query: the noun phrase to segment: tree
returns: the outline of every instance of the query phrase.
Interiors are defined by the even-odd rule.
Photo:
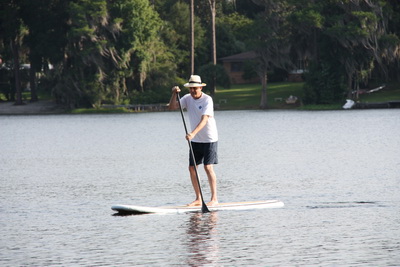
[[[39,0],[34,2],[27,0],[21,1],[21,16],[24,23],[28,29],[28,33],[24,40],[29,49],[30,74],[29,75],[31,94],[31,101],[38,101],[36,74],[38,72],[47,72],[49,63],[51,62],[55,64],[61,60],[62,49],[66,43],[65,38],[65,27],[66,21],[65,2],[60,0]]]
[[[193,75],[194,73],[194,63],[195,47],[194,38],[195,34],[194,29],[194,0],[190,0],[190,74]]]
[[[1,21],[0,28],[3,35],[3,40],[6,44],[12,51],[13,65],[13,75],[14,85],[10,85],[15,87],[15,104],[20,105],[24,104],[22,100],[21,80],[20,75],[20,47],[22,43],[23,37],[26,33],[26,29],[21,18],[20,11],[20,2],[13,0],[8,0],[0,2],[1,17],[0,15]],[[13,101],[14,95],[12,92],[11,97]]]
[[[144,92],[144,84],[147,78],[147,74],[151,69],[151,63],[153,60],[155,51],[154,48],[159,41],[158,37],[161,26],[161,21],[158,15],[146,0],[122,0],[110,6],[111,24],[120,31],[117,34],[108,38],[110,47],[115,47],[116,53],[121,57],[118,61],[118,69],[124,69],[128,75],[123,79],[129,78],[132,82],[136,80],[135,86],[137,90]]]
[[[208,0],[210,8],[211,20],[211,61],[214,66],[217,64],[216,47],[216,25],[215,21],[216,17],[216,0]],[[211,96],[213,96],[216,90],[216,74],[214,73],[212,77],[210,89]]]
[[[264,12],[256,21],[255,28],[255,35],[257,38],[255,42],[255,50],[258,55],[258,63],[257,72],[260,77],[262,86],[260,108],[264,109],[268,107],[267,102],[267,87],[268,77],[267,73],[275,67],[283,69],[287,69],[292,65],[290,55],[291,49],[292,47],[289,41],[291,36],[290,27],[287,20],[287,16],[291,10],[291,8],[286,1],[268,0],[255,0],[254,2],[264,7]]]
[[[310,61],[310,72],[318,72],[306,75],[305,102],[321,104],[330,103],[335,103],[342,100],[346,89],[348,97],[352,97],[352,91],[358,88],[358,84],[368,80],[372,72],[377,66],[385,72],[386,66],[389,61],[399,57],[396,53],[396,42],[398,48],[398,39],[394,38],[387,34],[387,29],[385,19],[387,17],[382,6],[384,2],[375,0],[368,0],[360,1],[356,0],[342,1],[331,1],[312,3],[308,1],[291,1],[296,7],[290,18],[293,29],[297,42],[291,41],[296,44],[297,54]]]
[[[65,49],[63,62],[56,66],[56,74],[57,84],[54,91],[57,97],[64,100],[70,107],[83,106],[93,106],[97,107],[106,99],[111,99],[115,102],[119,102],[121,95],[128,95],[128,90],[137,90],[143,93],[145,82],[155,56],[155,50],[159,43],[158,34],[161,23],[157,15],[147,0],[123,0],[115,1],[97,0],[93,1],[87,0],[79,0],[75,2],[69,2],[67,10],[69,17],[68,21],[67,42]]]
[[[395,0],[389,0],[385,2],[382,8],[383,12],[383,24],[386,25],[386,34],[379,39],[380,55],[382,59],[382,66],[384,67],[383,71],[387,80],[393,79],[394,80],[400,81],[400,2]]]
[[[254,20],[242,15],[237,12],[235,12],[228,14],[224,15],[217,18],[216,22],[217,32],[216,30],[217,38],[216,37],[217,45],[217,54],[219,57],[223,57],[232,55],[236,53],[244,52],[248,50],[248,47],[252,46],[254,42],[252,27],[254,26]]]
[[[56,66],[56,70],[58,81],[57,85],[54,90],[55,95],[66,102],[65,103],[71,107],[86,106],[98,106],[105,93],[105,89],[102,83],[105,77],[103,56],[109,56],[109,50],[107,46],[107,41],[102,33],[108,22],[107,4],[105,0],[97,0],[93,1],[85,0],[80,0],[68,4],[67,10],[69,17],[67,37],[68,41],[65,50],[65,55],[63,63]]]
[[[163,18],[167,18],[164,24],[162,32],[162,39],[174,55],[178,70],[177,74],[186,80],[191,69],[190,54],[191,49],[190,44],[190,38],[191,34],[190,25],[190,6],[184,2],[178,1],[168,8]],[[203,55],[207,39],[199,17],[195,15],[194,18],[194,43],[196,44],[196,48],[194,51],[194,71],[202,62],[201,54]]]

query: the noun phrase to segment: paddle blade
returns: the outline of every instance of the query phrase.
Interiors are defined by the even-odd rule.
[[[204,202],[202,204],[202,213],[206,213],[210,212],[210,211]]]

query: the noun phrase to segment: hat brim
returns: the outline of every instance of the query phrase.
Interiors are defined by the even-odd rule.
[[[183,87],[203,87],[207,85],[204,83],[187,83],[183,85],[185,86]]]

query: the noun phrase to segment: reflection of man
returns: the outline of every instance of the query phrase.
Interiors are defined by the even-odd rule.
[[[215,265],[220,259],[219,256],[219,242],[217,230],[217,220],[218,222],[217,212],[212,212],[206,214],[198,213],[194,213],[190,218],[188,223],[187,236],[187,245],[190,253],[187,260],[188,265],[191,266]]]
[[[204,164],[204,168],[207,175],[211,190],[211,201],[206,205],[213,206],[218,204],[216,175],[214,171],[213,165],[218,163],[217,148],[218,142],[218,134],[214,114],[213,101],[211,97],[203,93],[202,88],[207,84],[202,83],[199,75],[191,75],[189,82],[184,85],[184,86],[189,88],[190,93],[183,96],[180,101],[180,105],[188,111],[189,118],[192,131],[186,135],[186,139],[191,142],[195,157],[196,165],[189,155],[189,170],[191,179],[196,195],[196,199],[187,206],[200,206],[202,202],[198,181],[196,175],[195,167],[202,163]],[[169,105],[169,110],[175,110],[179,108],[179,103],[176,101],[177,95],[181,90],[176,86],[172,88],[172,94]]]

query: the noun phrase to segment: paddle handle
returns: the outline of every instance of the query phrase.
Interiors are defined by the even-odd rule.
[[[192,160],[193,160],[196,177],[201,198],[202,202],[202,211],[203,213],[210,212],[206,204],[205,204],[201,188],[199,178],[198,172],[197,168],[194,154],[191,142],[190,140],[187,140],[190,150]],[[177,94],[177,98],[179,106],[182,119],[185,130],[186,135],[188,135],[188,132],[184,116],[182,107],[180,101],[180,96],[178,91]]]

